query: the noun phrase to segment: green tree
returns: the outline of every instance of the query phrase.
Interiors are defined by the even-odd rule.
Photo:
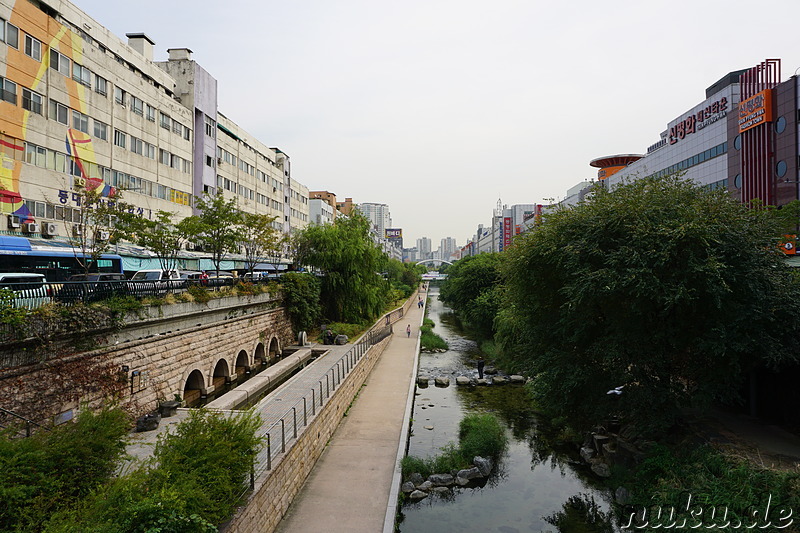
[[[588,202],[549,214],[538,228],[516,240],[503,259],[507,293],[500,313],[498,338],[513,366],[534,376],[534,392],[540,404],[555,415],[566,417],[579,427],[601,422],[611,413],[618,413],[644,431],[662,429],[671,425],[683,405],[734,397],[745,372],[759,364],[774,367],[796,360],[800,293],[797,278],[786,266],[776,244],[784,229],[772,209],[746,209],[722,191],[711,191],[678,177],[643,179],[609,190],[597,188]],[[606,393],[622,385],[622,395]]]
[[[326,318],[336,321],[356,323],[373,319],[381,313],[386,302],[388,285],[381,276],[387,259],[379,247],[371,238],[369,221],[357,212],[346,218],[340,217],[332,224],[309,226],[297,234],[295,244],[297,263],[312,266],[321,271],[321,297]]]
[[[122,201],[123,190],[119,189],[112,189],[104,196],[104,185],[92,183],[93,186],[80,186],[76,185],[74,194],[77,198],[78,207],[73,211],[73,217],[70,222],[65,222],[66,235],[70,244],[75,251],[75,258],[87,274],[91,271],[97,271],[97,262],[102,254],[108,251],[111,245],[125,234],[116,227],[116,220],[127,216],[128,205]]]
[[[320,283],[318,278],[312,274],[289,272],[281,276],[281,284],[283,299],[283,305],[287,312],[294,328],[298,331],[311,329],[315,325],[321,314],[320,299]]]
[[[242,237],[242,244],[244,249],[245,261],[248,270],[251,274],[258,263],[264,262],[266,257],[274,256],[280,248],[284,241],[283,236],[273,225],[277,217],[261,214],[242,212],[240,229]]]
[[[125,233],[125,238],[155,253],[159,261],[162,270],[166,271],[175,270],[178,265],[178,255],[187,239],[185,232],[172,222],[177,215],[173,213],[159,210],[155,219],[147,219],[135,215],[122,218],[117,226]]]
[[[177,226],[179,230],[188,236],[189,240],[201,245],[204,250],[211,254],[213,263],[217,272],[219,272],[221,263],[227,254],[238,251],[240,244],[243,239],[241,228],[241,212],[237,207],[235,199],[226,201],[221,191],[214,195],[206,195],[195,198],[195,206],[200,211],[198,215],[193,215],[180,221]]]
[[[467,325],[480,335],[486,338],[491,338],[494,332],[494,320],[498,310],[502,291],[502,287],[500,283],[500,267],[503,256],[497,253],[488,253],[475,256],[468,256],[454,263],[448,270],[448,277],[442,284],[440,291],[440,298],[455,311]]]

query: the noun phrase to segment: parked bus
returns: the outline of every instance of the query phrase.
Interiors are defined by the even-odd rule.
[[[73,275],[84,273],[85,269],[78,260],[78,257],[85,257],[82,253],[71,247],[60,248],[56,247],[33,246],[27,238],[11,236],[0,236],[0,272],[40,273],[44,275],[48,282],[63,282]],[[122,258],[118,255],[105,253],[100,255],[97,261],[91,261],[89,272],[114,273],[123,274]]]

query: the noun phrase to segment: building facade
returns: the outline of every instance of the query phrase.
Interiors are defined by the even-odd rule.
[[[189,48],[169,49],[169,61],[153,62],[153,41],[141,33],[129,33],[127,44],[67,0],[0,0],[0,86],[0,202],[3,216],[10,220],[0,228],[5,234],[20,234],[32,237],[62,238],[74,231],[81,188],[97,189],[106,197],[119,188],[138,215],[152,219],[159,210],[174,213],[175,222],[193,213],[193,199],[200,194],[222,191],[226,198],[235,198],[241,210],[276,216],[276,228],[287,233],[308,223],[308,189],[292,179],[289,157],[278,149],[265,146],[217,110],[217,81],[193,60]]]

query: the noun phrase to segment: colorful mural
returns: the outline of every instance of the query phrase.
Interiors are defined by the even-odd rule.
[[[66,69],[54,70],[50,75],[52,79],[55,72],[62,72],[57,77],[57,84],[64,84],[69,101],[64,103],[68,108],[87,114],[85,92],[90,89],[74,78],[73,65],[82,63],[84,43],[82,37],[68,27],[59,23],[26,0],[19,0],[14,3],[9,23],[24,29],[24,34],[41,41],[39,60],[31,56],[21,31],[17,47],[8,46],[5,70],[2,74],[18,84],[17,98],[21,98],[23,88],[42,94],[48,93],[45,86],[53,50],[69,60]],[[0,139],[0,213],[18,215],[22,221],[33,221],[33,217],[26,206],[20,193],[20,179],[26,154],[25,148],[30,122],[37,114],[24,108],[21,101],[14,104],[2,101],[0,105],[0,130],[4,131]],[[91,136],[75,129],[68,129],[65,138],[70,174],[65,174],[64,179],[73,188],[72,177],[83,177],[86,188],[93,189],[104,187],[102,192],[105,197],[114,194],[114,189],[103,183],[102,179],[89,175],[89,166],[97,164]],[[67,112],[67,121],[71,122],[72,116]]]

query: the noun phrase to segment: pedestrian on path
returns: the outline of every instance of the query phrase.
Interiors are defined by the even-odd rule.
[[[411,331],[411,327],[410,324],[408,324],[406,329],[407,337],[410,338]]]

